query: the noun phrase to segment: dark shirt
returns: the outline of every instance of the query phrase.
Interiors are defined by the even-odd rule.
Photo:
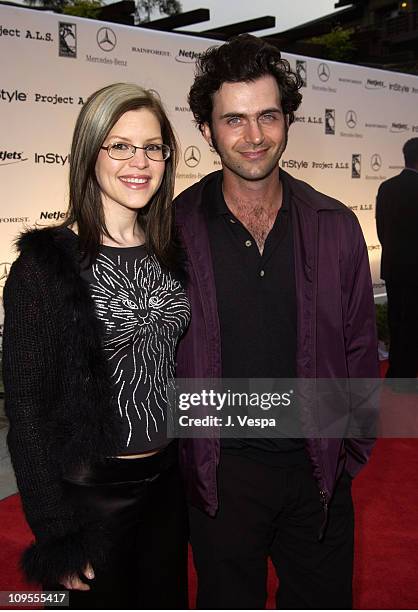
[[[105,332],[103,347],[108,360],[113,387],[114,409],[118,412],[123,433],[124,445],[119,454],[137,454],[167,445],[167,380],[174,378],[176,344],[187,325],[191,315],[187,297],[179,282],[161,267],[155,256],[147,254],[145,246],[123,248],[100,246],[99,254],[92,267],[83,270],[81,274],[88,281],[92,297],[95,303],[97,316],[104,324]]]
[[[240,221],[228,209],[222,193],[222,175],[215,183],[207,186],[204,195],[215,280],[220,324],[223,378],[296,378],[296,303],[293,240],[291,213],[291,195],[285,181],[283,181],[283,201],[273,226],[267,237],[262,254],[260,254],[256,241]],[[261,460],[274,463],[291,462],[295,450],[298,457],[294,459],[299,462],[300,452],[304,447],[304,440],[283,438],[269,439],[224,439],[220,440],[224,450],[238,449]]]

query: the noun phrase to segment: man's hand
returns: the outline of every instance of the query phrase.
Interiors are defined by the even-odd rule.
[[[70,590],[77,590],[86,591],[90,590],[90,586],[82,581],[77,575],[70,575],[65,577],[61,580],[61,584]],[[90,579],[94,579],[95,575],[92,567],[89,562],[82,572],[86,578]]]

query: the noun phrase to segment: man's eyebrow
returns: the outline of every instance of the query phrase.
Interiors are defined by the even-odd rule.
[[[236,117],[243,118],[247,117],[248,115],[244,113],[236,112],[229,112],[220,116],[220,119],[224,119]],[[273,107],[265,109],[264,109],[256,113],[257,116],[261,116],[265,114],[272,113],[281,113],[282,109],[278,107]]]

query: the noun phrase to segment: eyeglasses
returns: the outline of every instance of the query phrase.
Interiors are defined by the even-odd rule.
[[[165,161],[170,157],[171,151],[169,146],[165,144],[152,143],[142,147],[119,142],[106,146],[100,147],[108,152],[109,157],[116,160],[127,160],[135,156],[137,149],[144,150],[146,157],[153,161]]]

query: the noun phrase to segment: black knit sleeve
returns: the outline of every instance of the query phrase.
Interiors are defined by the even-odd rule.
[[[82,569],[87,562],[100,557],[100,538],[89,525],[73,512],[71,505],[65,501],[61,483],[61,470],[52,450],[54,446],[48,422],[48,416],[54,408],[54,402],[59,402],[51,373],[55,371],[60,360],[60,348],[62,341],[60,335],[59,314],[49,291],[47,280],[32,257],[23,253],[12,266],[3,294],[5,316],[4,321],[3,352],[3,373],[5,393],[5,409],[10,423],[8,445],[25,514],[36,540],[25,552],[22,558],[22,566],[29,580],[44,583],[58,582],[65,575]]]

